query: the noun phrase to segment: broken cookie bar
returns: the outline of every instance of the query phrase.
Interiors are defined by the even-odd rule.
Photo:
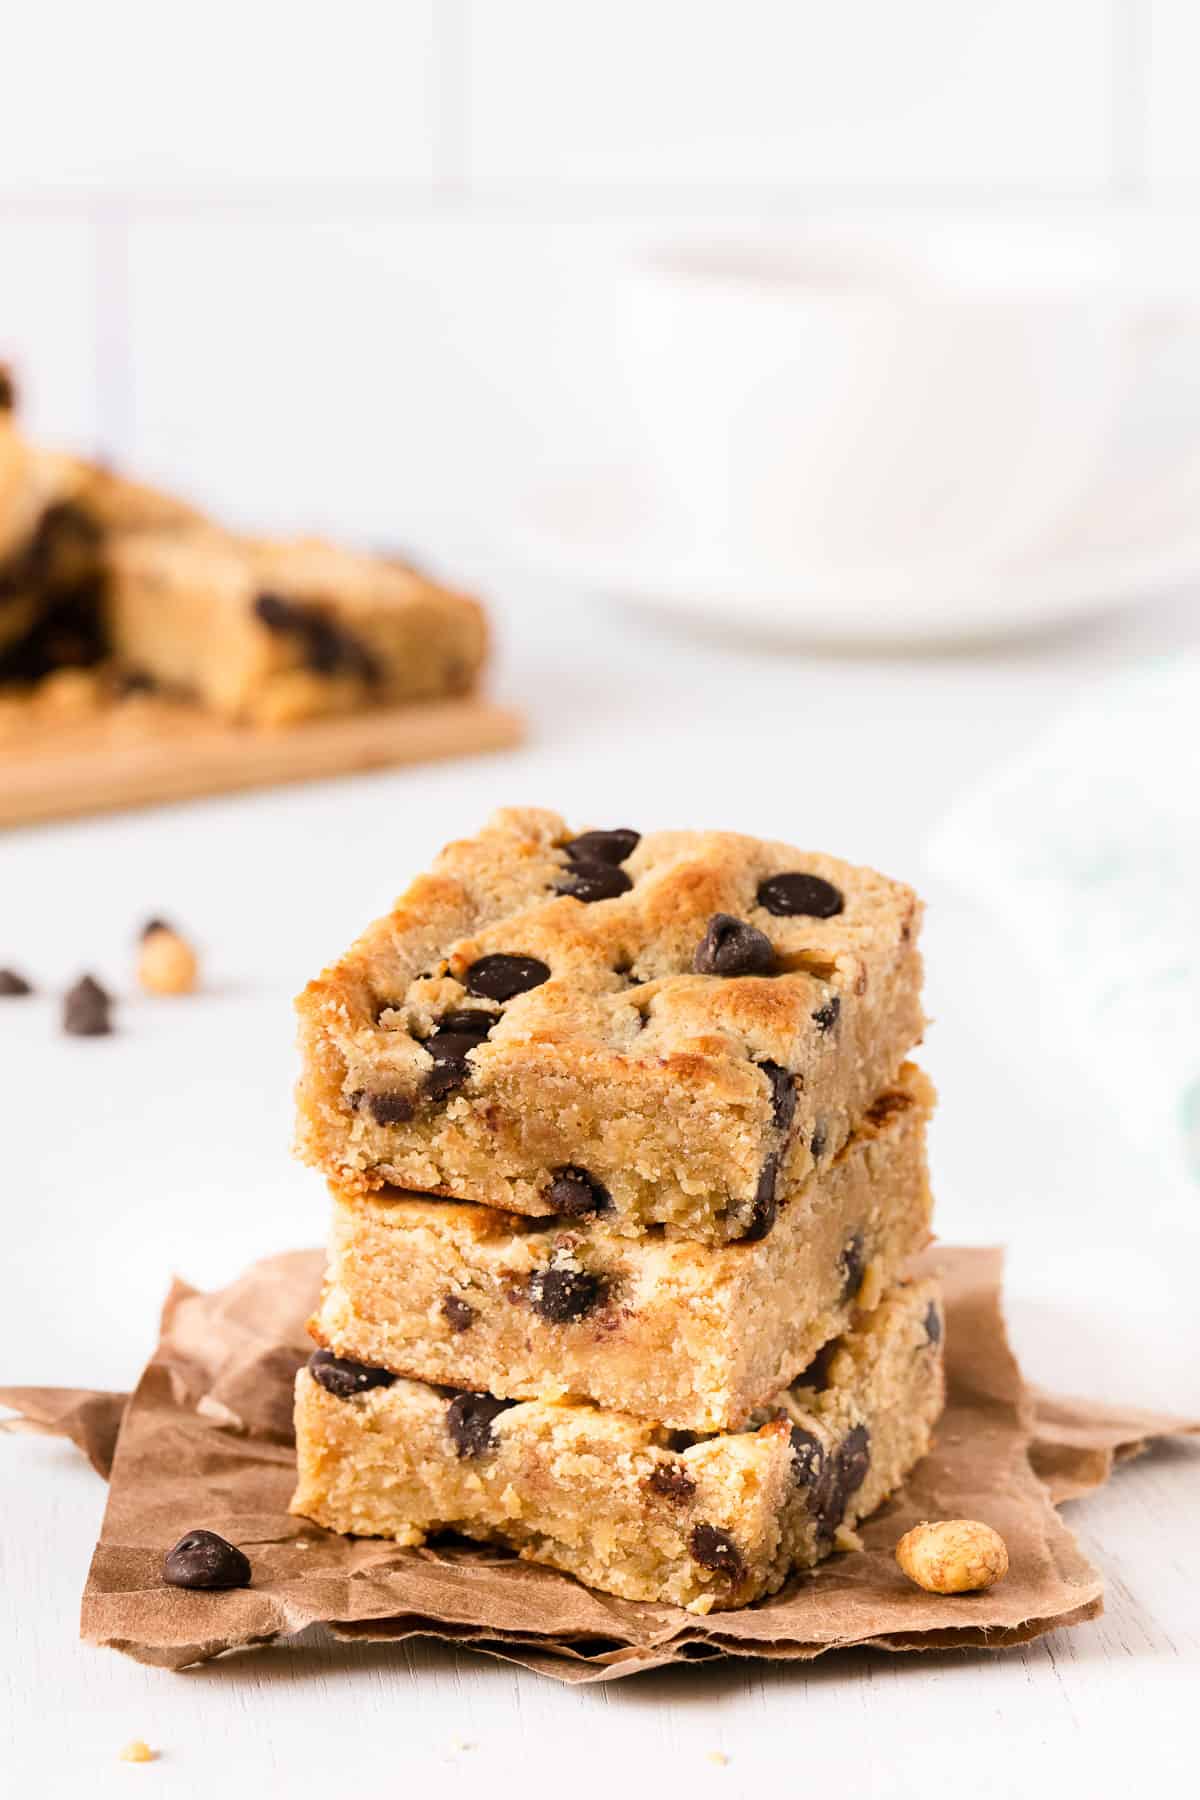
[[[112,559],[108,592],[108,627],[115,653],[124,665],[163,685],[191,694],[232,720],[271,726],[369,707],[464,695],[475,685],[486,651],[486,622],[477,602],[392,559],[356,554],[319,540],[267,541],[210,533],[146,536],[122,544]]]
[[[766,1237],[787,1200],[836,1154],[922,1033],[919,903],[911,889],[868,870],[782,844],[721,832],[573,831],[551,811],[506,809],[478,837],[456,844],[302,996],[298,1152],[349,1191],[395,1185],[536,1216],[602,1211],[615,1231],[635,1234],[654,1224],[708,1243]]]
[[[335,1531],[420,1545],[428,1534],[445,1529],[510,1546],[524,1557],[571,1573],[590,1586],[631,1599],[676,1603],[700,1612],[741,1606],[779,1589],[791,1570],[814,1566],[834,1549],[836,1535],[873,1511],[925,1453],[944,1400],[937,1282],[927,1280],[892,1289],[803,1380],[781,1393],[740,1433],[693,1437],[626,1414],[578,1404],[514,1402],[388,1376],[359,1386],[344,1377],[350,1365],[315,1362],[297,1376],[296,1405],[299,1481],[291,1510]]]
[[[674,1427],[704,1431],[736,1428],[810,1362],[822,1346],[849,1325],[857,1308],[871,1307],[928,1238],[931,1204],[923,1145],[933,1088],[921,1071],[907,1064],[827,1170],[814,1174],[781,1213],[773,1232],[751,1243],[708,1246],[653,1233],[636,1239],[612,1230],[607,1213],[587,1210],[587,1187],[560,1182],[558,1193],[580,1209],[546,1220],[388,1190],[367,1196],[335,1192],[330,1258],[322,1300],[310,1328],[317,1341],[340,1357],[428,1381],[520,1399],[577,1397]]]

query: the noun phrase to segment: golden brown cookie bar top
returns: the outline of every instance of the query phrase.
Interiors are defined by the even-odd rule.
[[[347,1185],[394,1184],[537,1214],[610,1209],[627,1230],[658,1221],[712,1242],[768,1230],[780,1195],[836,1150],[921,1035],[919,904],[911,888],[829,856],[725,832],[572,832],[554,812],[508,808],[475,838],[450,845],[394,907],[301,996],[300,1154]]]
[[[812,1566],[834,1549],[837,1533],[875,1509],[925,1452],[942,1403],[942,1314],[935,1280],[894,1288],[870,1317],[829,1346],[806,1376],[762,1410],[744,1432],[707,1436],[667,1432],[661,1425],[589,1406],[503,1401],[491,1395],[440,1389],[318,1352],[296,1379],[296,1417],[299,1483],[291,1508],[333,1530],[419,1544],[427,1533],[447,1528],[510,1545],[527,1558],[566,1570],[593,1586],[628,1597],[688,1605],[698,1611],[739,1606],[779,1588],[792,1568]]]

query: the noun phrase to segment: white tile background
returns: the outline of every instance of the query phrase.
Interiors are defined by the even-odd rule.
[[[647,236],[878,203],[1054,209],[1200,204],[1200,9],[1186,0],[850,0],[608,0],[604,6],[541,0],[204,0],[40,1],[9,24],[0,125],[0,352],[20,365],[33,428],[57,440],[106,450],[248,521],[327,525],[377,539],[436,540],[505,508],[551,466],[611,454],[621,435],[606,333],[614,271],[630,245]]]

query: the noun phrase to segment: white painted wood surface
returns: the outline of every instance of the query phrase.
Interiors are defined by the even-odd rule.
[[[254,1255],[323,1236],[321,1183],[288,1161],[291,994],[444,840],[508,799],[558,804],[580,823],[642,825],[721,822],[835,849],[922,882],[921,842],[950,796],[1116,660],[1200,643],[1200,615],[1190,599],[1047,644],[972,658],[846,662],[676,639],[645,620],[591,612],[510,582],[504,695],[530,710],[530,746],[492,759],[14,834],[0,841],[0,963],[25,967],[43,990],[34,1001],[0,1003],[5,1324],[0,1380],[129,1384],[153,1341],[156,1311],[172,1269],[202,1284],[225,1280]],[[211,1795],[507,1795],[804,1793],[891,1797],[1186,1793],[1194,1780],[1188,1713],[1200,1674],[1200,1453],[1176,1446],[1129,1468],[1070,1515],[1110,1583],[1104,1620],[1002,1657],[838,1655],[804,1667],[722,1664],[577,1691],[438,1645],[350,1649],[307,1641],[176,1677],[76,1643],[78,1598],[103,1501],[103,1485],[69,1448],[43,1439],[0,1437],[0,1789],[15,1796]],[[1041,991],[994,928],[933,887],[928,930],[932,1030],[926,1057],[943,1095],[932,1146],[943,1236],[1011,1244],[1012,1329],[1032,1374],[1060,1387],[1199,1412],[1195,1211],[1162,1193],[1072,1060],[1052,994]],[[53,995],[86,968],[128,993],[134,931],[152,912],[174,918],[203,945],[207,991],[191,1001],[123,1001],[113,1040],[63,1040]],[[162,1753],[143,1769],[116,1760],[135,1735]]]

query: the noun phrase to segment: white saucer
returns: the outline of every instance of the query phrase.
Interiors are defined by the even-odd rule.
[[[636,600],[698,619],[808,644],[874,645],[892,643],[932,646],[1061,627],[1092,613],[1173,592],[1200,580],[1200,470],[1155,489],[1130,490],[1128,485],[1098,491],[1085,508],[1065,519],[1050,540],[1018,561],[992,570],[900,569],[881,575],[767,582],[716,569],[686,546],[667,542],[661,521],[626,472],[603,470],[565,480],[536,497],[506,533],[507,542],[530,567],[598,597]]]

